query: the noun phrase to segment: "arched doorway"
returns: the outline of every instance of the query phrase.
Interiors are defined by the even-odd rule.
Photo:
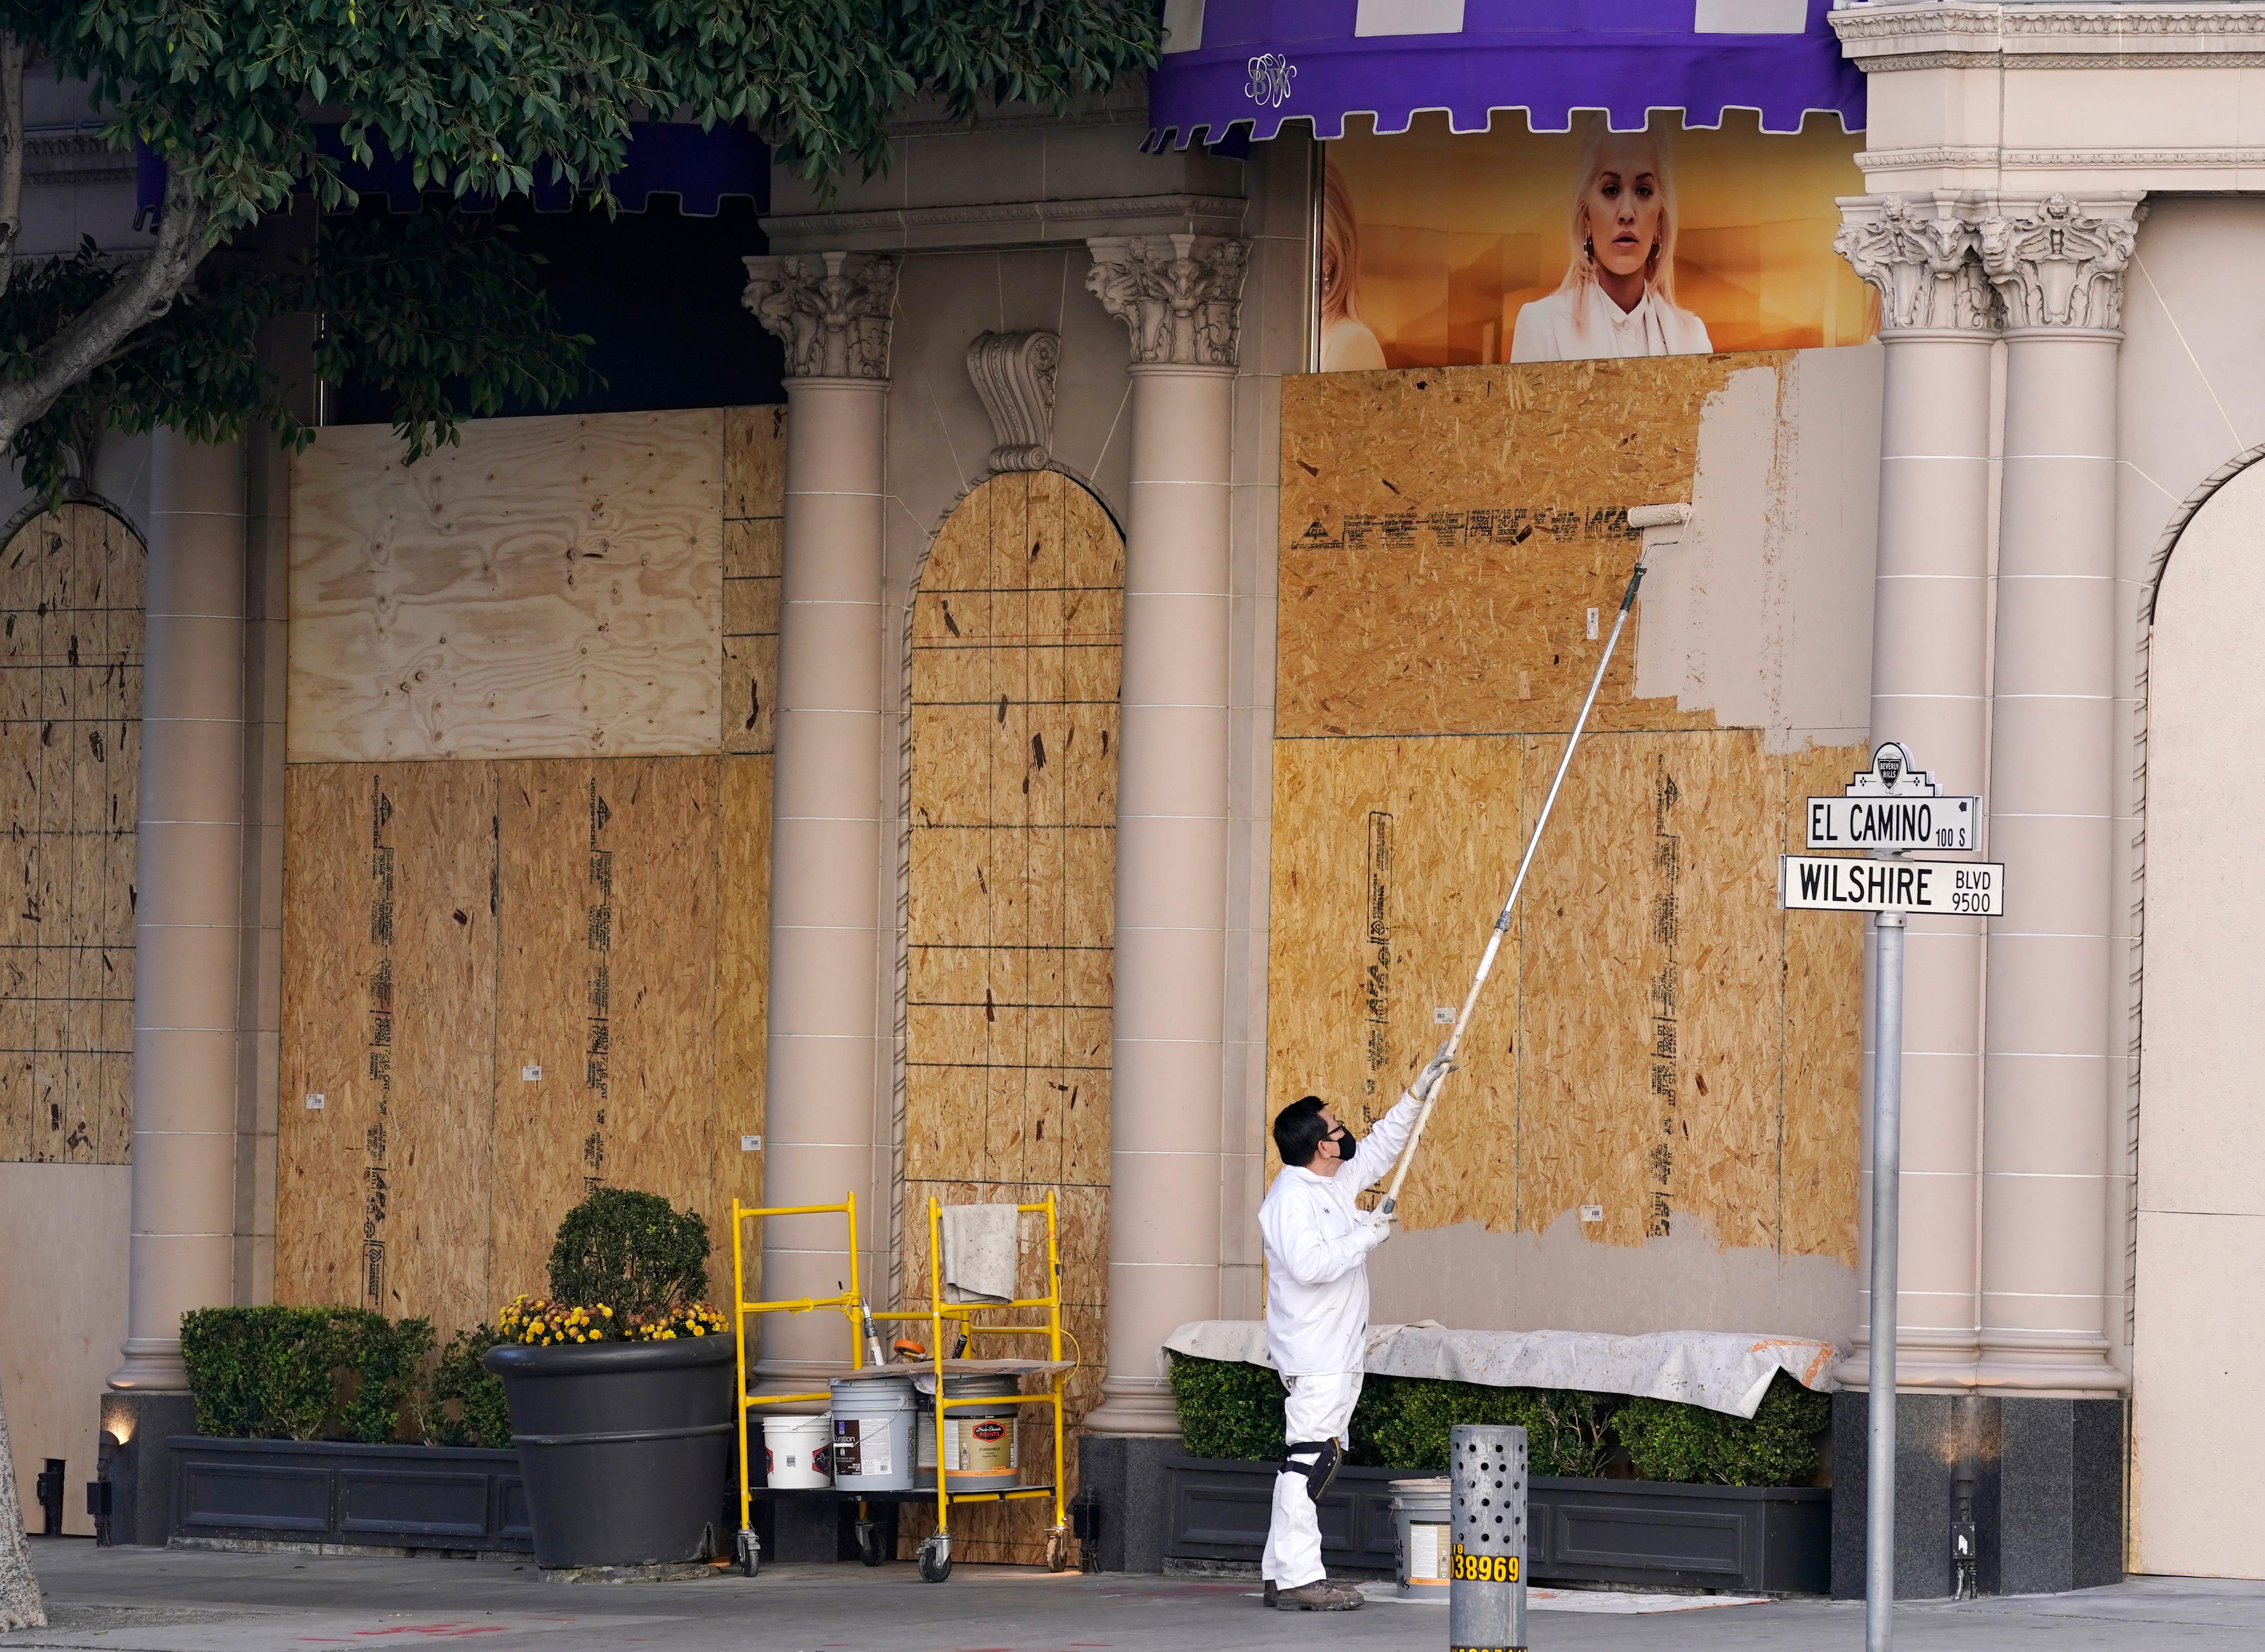
[[[2163,570],[2149,652],[2145,966],[2134,1345],[2133,1568],[2143,1572],[2265,1577],[2265,1528],[2227,1514],[2249,1504],[2265,1472],[2265,1424],[2254,1401],[2265,1359],[2265,1183],[2257,1174],[2260,1004],[2265,1002],[2265,894],[2253,867],[2265,816],[2265,466],[2254,466],[2229,480],[2193,515]]]
[[[1082,1367],[1070,1387],[1073,1421],[1096,1400],[1103,1370],[1102,1306],[1107,1263],[1114,838],[1124,543],[1101,503],[1071,479],[1043,470],[996,476],[969,492],[939,530],[919,583],[912,612],[901,1276],[907,1304],[927,1302],[928,1200],[1037,1203],[1051,1190],[1059,1199],[1066,1324],[1079,1341]],[[1036,1561],[1044,1555],[1038,1504],[954,1514],[955,1553],[971,1560]],[[1021,1445],[1026,1453],[1050,1450],[1050,1430],[1031,1409]]]

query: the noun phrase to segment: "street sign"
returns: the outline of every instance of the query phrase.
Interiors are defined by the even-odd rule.
[[[1780,905],[1783,909],[1992,916],[2002,915],[2006,868],[2001,863],[1907,861],[1805,855],[1781,856]]]
[[[1842,796],[1808,797],[1806,848],[1814,850],[1904,851],[1916,849],[1971,850],[1978,847],[1978,799],[1967,797]]]

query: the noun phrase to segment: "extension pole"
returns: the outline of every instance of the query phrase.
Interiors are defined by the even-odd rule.
[[[1594,704],[1645,572],[1649,545],[1639,556],[1573,730],[1517,870],[1511,890],[1500,911],[1442,1055],[1451,1061],[1455,1055],[1511,920],[1511,915]],[[1398,1196],[1438,1098],[1444,1074],[1426,1097],[1377,1213],[1387,1218],[1395,1212]]]

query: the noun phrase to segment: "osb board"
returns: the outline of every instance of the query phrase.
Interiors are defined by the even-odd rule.
[[[783,502],[785,407],[731,409],[725,414],[722,749],[737,753],[767,753],[774,749]]]
[[[753,1193],[737,1133],[761,1126],[761,1006],[767,899],[768,760],[683,759],[293,766],[287,773],[284,1062],[278,1209],[278,1299],[290,1302],[350,1301],[433,1317],[444,1330],[484,1318],[517,1291],[540,1292],[557,1219],[597,1181],[655,1191],[710,1217],[718,1247],[729,1244],[720,1217],[732,1192]],[[736,1052],[738,1081],[718,1080],[721,1051]],[[731,1015],[719,1004],[719,979],[742,994]],[[725,899],[727,859],[739,886]]]
[[[288,749],[292,761],[702,753],[717,750],[722,728],[724,411],[704,410],[470,421],[461,443],[406,467],[384,426],[331,426],[293,463]]]
[[[927,1299],[927,1200],[1060,1200],[1066,1314],[1084,1362],[1070,1386],[1072,1423],[1096,1401],[1106,1353],[1101,1336],[1106,1267],[1116,736],[1123,578],[1123,544],[1102,509],[1084,491],[1052,472],[996,477],[969,494],[942,528],[921,573],[913,608],[905,1182],[901,1267],[907,1306]],[[1049,1511],[1022,1505],[955,1517],[955,1551],[973,1559],[1040,1560]],[[1050,1430],[1027,1417],[1019,1439],[1028,1462],[1050,1451]]]
[[[1588,611],[1608,628],[1638,549],[1624,520],[1628,507],[1692,499],[1701,406],[1736,367],[1782,357],[1712,355],[1293,377],[1284,385],[1277,735],[1478,733],[1569,728],[1585,691],[1598,647],[1586,637]],[[1671,701],[1633,701],[1635,637],[1624,637],[1592,724],[1599,729],[1712,726],[1707,714],[1678,712]]]
[[[27,520],[0,550],[0,876],[7,884],[0,893],[0,1160],[121,1163],[130,1160],[134,914],[145,547],[121,520],[92,506],[71,504]]]
[[[1852,751],[1769,756],[1755,731],[1601,734],[1583,744],[1463,1050],[1462,1063],[1402,1195],[1411,1228],[1477,1221],[1496,1231],[1540,1231],[1583,1204],[1604,1209],[1583,1231],[1594,1241],[1633,1246],[1695,1219],[1721,1242],[1853,1260],[1856,1020],[1847,1010],[1859,960],[1842,940],[1788,923],[1775,909],[1773,862],[1800,824],[1788,795],[1855,760]],[[1268,1090],[1271,1107],[1314,1091],[1373,1118],[1445,1036],[1432,1012],[1459,1006],[1562,750],[1556,737],[1448,737],[1423,739],[1283,739],[1275,745]]]
[[[750,1205],[761,1202],[761,1154],[739,1151],[739,1139],[764,1130],[773,760],[768,756],[732,757],[722,761],[718,811],[719,917],[717,957],[717,1011],[716,1061],[719,1110],[716,1205],[721,1214],[733,1197]],[[729,1232],[719,1223],[710,1223],[719,1256],[728,1256]]]

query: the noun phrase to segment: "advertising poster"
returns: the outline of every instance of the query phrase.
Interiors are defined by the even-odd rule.
[[[1812,115],[1799,134],[1762,133],[1755,116],[1726,113],[1721,129],[1685,131],[1673,113],[1660,112],[1645,132],[1611,132],[1602,114],[1577,118],[1569,133],[1528,132],[1518,114],[1499,113],[1487,133],[1452,134],[1445,115],[1419,116],[1406,133],[1381,136],[1352,127],[1324,147],[1320,363],[1323,372],[1781,349],[1862,343],[1875,330],[1875,296],[1833,250],[1839,197],[1865,193],[1854,156],[1863,141],[1830,115]]]

